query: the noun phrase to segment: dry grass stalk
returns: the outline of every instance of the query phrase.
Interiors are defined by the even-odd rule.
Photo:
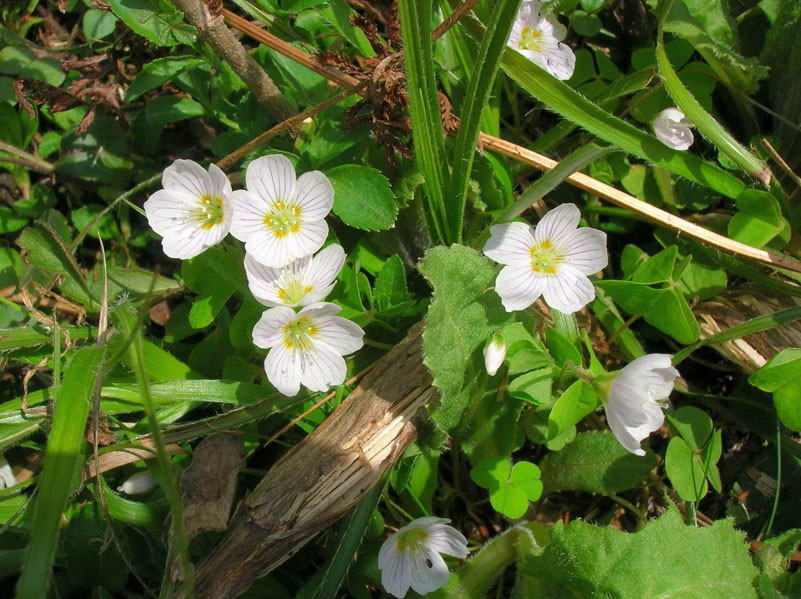
[[[405,340],[384,356],[347,399],[311,434],[293,448],[277,462],[254,490],[241,501],[229,524],[228,530],[211,553],[197,567],[195,574],[195,595],[199,599],[239,596],[257,578],[268,573],[293,555],[316,534],[332,524],[353,507],[395,462],[417,436],[418,426],[416,415],[421,408],[435,398],[437,392],[431,385],[431,377],[424,365],[421,335],[423,327],[421,323],[412,328]],[[185,598],[185,589],[178,589],[175,598]]]

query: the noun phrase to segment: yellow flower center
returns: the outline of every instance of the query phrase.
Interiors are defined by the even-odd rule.
[[[416,548],[420,542],[425,541],[429,535],[423,530],[419,528],[413,528],[398,535],[396,541],[398,551],[403,552],[409,547]]]
[[[206,195],[201,198],[199,207],[197,207],[193,215],[195,219],[204,229],[209,230],[223,221],[224,217],[224,205],[222,199],[218,197],[213,197]]]
[[[301,317],[289,323],[284,328],[284,343],[287,349],[291,350],[296,349],[300,351],[306,351],[310,349],[314,338],[318,335],[319,331],[317,327],[306,317]]]
[[[521,32],[518,44],[518,49],[525,50],[529,50],[541,53],[542,51],[542,32],[538,29],[533,29],[526,27]]]
[[[550,241],[546,240],[538,245],[533,245],[530,251],[531,268],[535,273],[540,274],[552,275],[556,274],[557,268],[560,263],[564,261],[564,255],[553,247]]]
[[[306,294],[312,291],[313,287],[308,285],[304,285],[303,281],[296,279],[289,280],[284,286],[278,288],[277,294],[284,304],[289,305],[294,305],[300,302]]]
[[[284,237],[289,233],[296,233],[300,228],[301,207],[287,203],[281,200],[277,200],[270,208],[270,211],[265,215],[264,220],[265,224],[273,233],[276,237],[280,238]]]

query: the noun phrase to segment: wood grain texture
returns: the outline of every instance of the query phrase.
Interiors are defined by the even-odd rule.
[[[418,423],[416,416],[420,408],[438,396],[424,365],[421,335],[423,326],[421,322],[411,329],[406,339],[388,353],[339,407],[312,433],[277,462],[252,492],[242,500],[231,519],[228,529],[215,548],[195,569],[195,594],[198,599],[231,598],[243,593],[255,579],[268,573],[293,555],[315,535],[336,521],[357,503],[363,496],[400,457],[417,435]],[[185,589],[178,589],[174,597],[185,598]]]

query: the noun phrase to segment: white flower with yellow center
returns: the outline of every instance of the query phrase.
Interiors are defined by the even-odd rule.
[[[333,206],[334,191],[330,181],[322,172],[316,171],[307,172],[296,180],[294,168],[286,157],[279,155],[259,157],[248,165],[246,173],[246,190],[235,190],[233,197],[235,212],[231,228],[232,235],[246,244],[246,251],[262,264],[279,269],[295,260],[312,254],[320,248],[326,239],[328,227],[324,219]]]
[[[179,159],[164,170],[162,180],[163,188],[150,196],[143,205],[150,227],[162,237],[163,252],[171,258],[188,259],[198,255],[208,248],[220,242],[230,230],[233,215],[232,190],[228,177],[215,165],[211,164],[208,171],[192,160]]]
[[[605,233],[588,227],[578,228],[581,211],[573,204],[564,204],[546,213],[535,229],[525,223],[513,222],[490,227],[491,236],[484,248],[484,254],[505,266],[497,277],[495,288],[508,312],[527,308],[541,296],[550,307],[567,314],[576,312],[595,298],[595,289],[588,276],[602,270],[608,263]]]
[[[661,427],[664,421],[664,415],[659,401],[666,400],[674,388],[674,381],[679,375],[678,370],[672,366],[672,356],[667,354],[649,354],[634,360],[621,370],[596,378],[595,387],[603,401],[609,427],[617,439],[628,451],[641,456],[646,454],[640,445],[642,440]]]
[[[282,306],[303,306],[323,300],[333,288],[337,277],[345,261],[345,253],[341,245],[333,244],[318,252],[314,257],[308,256],[299,259],[280,269],[262,265],[252,255],[247,254],[244,262],[250,289],[257,301],[269,307]]]
[[[252,338],[257,347],[270,349],[264,363],[265,371],[270,382],[280,393],[290,397],[297,394],[301,384],[312,391],[325,391],[331,386],[343,384],[346,374],[346,366],[343,356],[356,351],[363,346],[364,331],[356,324],[344,318],[336,316],[342,308],[332,303],[318,302],[305,307],[297,313],[289,307],[281,306],[265,311],[253,329]]]
[[[694,136],[690,128],[692,124],[681,111],[676,108],[667,108],[659,113],[654,120],[652,125],[656,136],[660,141],[669,147],[678,150],[687,150],[694,143]]]
[[[387,592],[396,597],[403,598],[410,587],[421,596],[449,584],[450,572],[440,554],[450,555],[459,558],[465,558],[469,554],[465,537],[455,529],[447,524],[451,520],[435,517],[422,517],[414,520],[389,537],[382,545],[378,557],[378,565],[382,572],[382,584]]]
[[[522,3],[514,23],[507,45],[516,50],[560,80],[566,80],[572,77],[575,66],[575,55],[570,47],[560,42],[566,37],[566,28],[559,23],[552,15],[540,16],[539,11],[541,3],[527,1]]]

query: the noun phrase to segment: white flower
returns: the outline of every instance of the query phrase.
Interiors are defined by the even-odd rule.
[[[539,15],[540,2],[524,1],[521,6],[515,20],[507,45],[516,50],[560,80],[567,80],[572,76],[575,66],[575,56],[571,48],[560,41],[566,37],[566,29],[552,15],[544,16]]]
[[[619,371],[599,378],[596,387],[600,392],[601,397],[606,397],[605,409],[608,425],[619,442],[629,451],[640,456],[645,455],[645,451],[640,447],[640,442],[661,427],[664,421],[664,415],[658,401],[667,399],[673,389],[675,379],[680,374],[672,365],[672,356],[667,354],[649,354],[636,359]]]
[[[263,364],[269,381],[282,395],[293,396],[297,394],[301,384],[313,391],[325,391],[331,386],[343,383],[346,375],[346,366],[343,356],[362,348],[364,331],[356,324],[344,318],[335,316],[342,308],[331,303],[319,302],[305,307],[296,314],[290,307],[281,306],[265,311],[253,330],[252,337],[256,347],[271,348]]]
[[[486,371],[490,376],[494,376],[504,361],[506,354],[506,347],[503,338],[500,334],[496,334],[492,338],[490,342],[484,349],[484,358]]]
[[[208,248],[220,242],[230,230],[233,213],[231,184],[225,174],[215,164],[210,164],[208,171],[193,161],[180,159],[164,170],[162,181],[163,188],[151,195],[143,205],[150,227],[163,238],[162,243],[163,251],[171,258],[188,259],[198,255]]]
[[[127,479],[118,487],[117,491],[130,495],[141,494],[146,493],[151,490],[156,486],[156,481],[150,472],[145,470],[135,473]]]
[[[580,218],[579,209],[573,204],[564,204],[546,213],[535,229],[525,223],[515,222],[492,226],[490,230],[491,236],[484,248],[484,254],[497,262],[506,265],[497,277],[495,287],[507,311],[523,310],[533,303],[542,295],[549,306],[567,314],[578,311],[595,298],[595,289],[587,276],[603,269],[608,263],[605,232],[590,228],[577,228]]]
[[[9,488],[16,485],[17,481],[11,467],[5,458],[3,454],[0,454],[0,489]]]
[[[307,256],[294,261],[280,269],[262,265],[251,254],[247,254],[244,262],[250,290],[259,302],[269,307],[282,306],[303,306],[323,300],[333,288],[337,277],[345,261],[345,252],[341,246],[333,244],[320,251],[315,257]]]
[[[667,108],[658,114],[653,123],[653,127],[655,135],[661,142],[670,147],[677,150],[686,150],[694,143],[694,137],[692,132],[689,127],[693,125],[681,111],[675,108]]]
[[[382,572],[382,584],[388,593],[403,599],[410,586],[416,592],[422,595],[432,592],[448,583],[450,579],[450,573],[440,553],[464,559],[469,554],[465,537],[452,527],[446,524],[451,520],[435,517],[422,517],[414,520],[389,537],[382,545],[378,557],[378,565]]]
[[[299,258],[313,254],[321,247],[327,236],[328,227],[324,219],[333,206],[334,190],[324,173],[317,171],[307,172],[296,180],[294,168],[286,157],[279,155],[271,155],[258,158],[249,164],[246,173],[246,190],[236,190],[233,195],[235,213],[231,228],[232,235],[246,244],[246,251],[259,262],[267,266],[280,268]]]

